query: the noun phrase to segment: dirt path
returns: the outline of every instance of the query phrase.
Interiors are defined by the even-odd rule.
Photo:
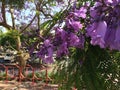
[[[4,81],[0,81],[0,90],[58,90],[58,85],[53,85],[49,84],[47,85],[40,82],[39,83],[35,83],[34,85],[30,82],[25,82],[21,83],[14,81],[8,81],[7,83]]]

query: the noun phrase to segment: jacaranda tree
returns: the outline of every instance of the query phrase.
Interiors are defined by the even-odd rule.
[[[71,90],[72,86],[79,90],[119,90],[120,63],[119,59],[120,55],[119,51],[120,49],[120,38],[119,40],[120,24],[119,14],[120,8],[120,1],[118,0],[67,0],[69,1],[63,0],[39,0],[23,1],[24,7],[19,9],[13,7],[12,5],[17,5],[17,2],[13,4],[8,2],[8,4],[3,0],[2,0],[1,15],[1,21],[0,25],[12,31],[16,30],[17,32],[15,40],[16,40],[16,49],[22,61],[24,61],[22,55],[21,48],[24,44],[28,46],[30,55],[35,49],[39,52],[36,55],[46,63],[53,63],[56,61],[57,66],[56,66],[54,74],[54,83],[59,84],[61,90]],[[6,18],[5,13],[7,9],[9,10],[11,15],[12,21],[12,26],[6,23]],[[22,23],[19,24],[15,24],[15,19]],[[57,13],[52,13],[55,9],[58,11]],[[26,10],[28,14],[22,13]],[[39,20],[42,18],[44,18],[43,22]],[[52,12],[52,7],[54,7],[54,9]],[[25,40],[22,43],[21,40]],[[31,22],[27,24],[26,22]],[[29,45],[27,45],[30,44],[30,48]],[[14,8],[14,12],[13,9]]]

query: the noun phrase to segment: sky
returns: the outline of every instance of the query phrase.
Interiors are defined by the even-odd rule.
[[[28,24],[31,20],[32,16],[33,18],[36,12],[34,9],[35,9],[35,7],[34,3],[29,3],[28,5],[28,1],[26,4],[25,2],[25,7],[26,5],[25,9],[23,9],[19,12],[15,10],[15,14],[16,12],[15,16],[16,20],[15,21],[16,24],[24,23]],[[51,11],[49,12],[53,15],[58,12],[68,4],[66,1],[64,4],[59,4],[56,6],[50,7]],[[9,25],[12,25],[11,14],[8,12],[6,12],[6,16],[7,22]],[[40,15],[41,21],[42,24],[45,20],[43,15]],[[1,28],[3,32],[6,32],[5,28],[4,28],[0,26],[0,30]],[[5,10],[10,11],[8,9]],[[0,5],[1,7],[1,2]]]

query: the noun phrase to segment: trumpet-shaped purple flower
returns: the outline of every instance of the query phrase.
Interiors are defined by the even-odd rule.
[[[47,50],[48,53],[45,55],[44,56],[42,59],[43,59],[43,62],[48,63],[53,63],[53,48],[51,47],[50,46]]]
[[[108,4],[112,4],[113,2],[113,0],[105,0],[105,3]]]
[[[96,28],[98,24],[96,23],[92,23],[94,24],[89,25],[86,30],[87,31],[86,36],[89,37],[90,36],[91,37],[95,35],[96,34],[92,32],[96,29]]]
[[[67,42],[62,43],[58,48],[57,51],[57,57],[60,57],[64,55],[68,55],[69,53],[68,48],[68,46]]]
[[[72,19],[68,19],[67,21],[66,19],[66,23],[67,27],[71,29],[71,28],[75,31],[73,32],[77,32],[81,29],[82,29],[83,26],[82,25],[79,21],[76,21]]]
[[[120,0],[97,0],[93,7],[92,7],[90,11],[90,16],[93,18],[90,18],[91,23],[87,30],[87,34],[86,35],[91,37],[91,44],[95,45],[99,45],[102,49],[103,48],[107,47],[110,48],[112,51],[113,49],[120,50],[120,41],[119,37],[120,29],[119,25],[120,19],[117,17],[120,17],[120,10],[119,3],[120,5]]]
[[[92,36],[91,37],[91,44],[94,45],[100,45],[101,48],[104,48],[105,46],[105,41],[104,40],[107,29],[107,25],[105,21],[101,21],[99,22],[95,24],[94,25],[93,23],[94,27],[90,28],[90,32],[88,28],[87,32],[88,30],[88,35]]]
[[[120,33],[120,26],[118,26],[116,30],[115,38],[114,42],[116,46],[116,49],[120,50],[120,35],[119,37]]]
[[[67,32],[64,30],[58,27],[57,27],[55,31],[55,36],[61,38],[61,40],[65,41],[67,37]]]
[[[86,7],[82,7],[78,10],[76,9],[73,13],[75,16],[83,18],[86,18],[86,11],[87,13]]]
[[[45,47],[47,47],[51,46],[50,40],[48,39],[47,38],[44,42]]]
[[[96,17],[100,16],[99,15],[98,10],[96,10],[93,8],[91,8],[90,16],[93,18]]]
[[[44,56],[46,57],[42,58],[43,62],[46,63],[53,63],[54,61],[53,60],[53,56]]]
[[[116,31],[114,28],[108,28],[105,36],[105,42],[106,42],[105,46],[110,48],[111,50],[114,49],[115,49],[115,43],[114,43]]]
[[[68,40],[69,46],[73,47],[82,48],[80,49],[84,48],[84,44],[85,40],[84,36],[82,34],[78,35],[77,35],[74,33],[70,33],[69,38],[69,42]]]
[[[78,46],[80,42],[80,41],[79,37],[75,34],[74,33],[70,33],[69,40],[69,45],[72,46]]]
[[[40,58],[44,61],[42,62],[49,63],[53,63],[53,46],[50,42],[50,40],[46,39],[40,49],[40,50],[37,55],[40,57],[38,58]]]

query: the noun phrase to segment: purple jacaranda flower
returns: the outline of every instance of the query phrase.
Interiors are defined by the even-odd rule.
[[[75,0],[72,7],[73,10],[76,9],[76,8],[77,4],[76,6],[77,0]]]
[[[95,33],[92,32],[97,28],[98,23],[92,23],[94,24],[90,24],[87,28],[86,31],[87,29],[86,36],[88,37],[91,36],[89,37],[95,36]]]
[[[85,7],[89,7],[91,3],[89,2],[91,1],[87,1],[85,4]]]
[[[72,46],[78,46],[80,41],[78,36],[76,34],[72,33],[70,33],[69,38],[69,45]]]
[[[92,39],[90,43],[93,45],[98,45],[102,48],[105,48],[105,43],[103,39],[100,38],[102,37],[97,36],[99,37],[93,38]]]
[[[113,1],[112,4],[114,6],[119,5],[120,1],[120,0],[111,0]]]
[[[105,46],[110,48],[111,50],[115,49],[115,45],[114,41],[115,39],[116,29],[111,27],[110,26],[107,30],[105,37]]]
[[[27,0],[24,5],[25,10],[26,9],[30,8],[30,4]]]
[[[112,4],[113,2],[113,0],[105,0],[105,2],[104,0],[105,4]]]
[[[64,55],[68,55],[69,53],[67,45],[67,42],[62,43],[58,48],[57,51],[57,57],[60,57]]]
[[[98,7],[102,5],[101,0],[99,2],[95,2],[94,7]]]
[[[108,47],[109,48],[112,50],[114,49],[116,50],[120,50],[120,41],[119,37],[120,29],[119,25],[120,25],[119,21],[120,13],[119,14],[120,10],[119,5],[120,4],[120,0],[97,0],[93,7],[92,7],[90,11],[90,16],[93,18],[90,18],[90,23],[92,23],[89,27],[88,25],[87,33],[86,35],[90,37],[91,37],[91,44],[94,45],[98,45],[102,48]]]
[[[55,30],[55,36],[53,40],[53,45],[55,46],[59,46],[60,45],[67,40],[68,36],[67,38],[67,32],[65,30],[58,27],[56,27]]]
[[[79,36],[79,43],[78,48],[79,48],[83,49],[84,47],[85,40],[85,36],[81,34]]]
[[[91,7],[90,16],[94,18],[94,17],[98,16],[98,11],[96,9],[92,8]]]
[[[76,9],[73,13],[75,16],[83,18],[86,18],[86,14],[87,10],[86,7],[82,7],[78,10]]]
[[[54,62],[53,57],[49,56],[45,56],[42,60],[43,60],[43,62],[48,64],[49,62],[49,64]]]
[[[117,5],[114,9],[114,13],[116,14],[116,17],[120,17],[120,12],[119,14],[120,10],[120,7],[118,6]]]
[[[51,43],[49,39],[47,39],[43,42],[43,46],[42,44],[38,53],[37,52],[38,57],[42,59],[44,61],[42,62],[48,63],[52,63],[53,61],[53,49],[54,49],[52,44]]]
[[[48,39],[47,38],[44,42],[45,47],[47,47],[51,46],[50,40]]]
[[[73,32],[77,32],[81,29],[82,29],[83,26],[82,25],[79,21],[76,21],[72,19],[67,19],[66,22],[67,27],[71,29],[71,28],[75,31]]]
[[[47,49],[47,54],[44,55],[43,62],[48,63],[53,63],[53,49],[54,48],[50,47],[48,48]]]
[[[100,18],[101,14],[101,10],[106,9],[105,7],[101,7],[97,8],[95,7],[91,7],[90,10],[90,16],[95,19]]]
[[[58,27],[57,27],[55,31],[55,35],[56,37],[60,37],[63,41],[65,41],[67,37],[67,32],[64,30]]]
[[[53,47],[49,47],[47,50],[48,52],[48,56],[51,56],[52,58],[53,54]]]
[[[93,26],[91,30],[91,27],[89,32],[89,29],[87,30],[89,35],[91,36],[91,44],[94,45],[98,45],[102,48],[106,47],[105,46],[105,41],[104,40],[107,29],[107,23],[104,21],[99,21],[98,23],[94,24],[93,23],[94,27]]]
[[[68,40],[69,46],[80,48],[84,48],[84,44],[85,40],[84,36],[81,34],[78,36],[74,33],[70,33],[69,38],[69,42]]]
[[[37,54],[38,57],[40,58],[44,58],[44,56],[48,53],[46,48],[43,44],[40,48],[40,49]]]
[[[99,18],[101,15],[100,11],[101,13],[101,10],[105,7],[101,7],[102,5],[102,3],[100,2],[95,2],[94,6],[92,7],[90,7],[90,16],[95,19],[95,18]],[[98,7],[100,8],[97,8]]]
[[[120,26],[118,26],[116,30],[115,38],[114,42],[116,47],[115,48],[115,49],[120,50],[120,35],[119,37],[120,33]]]
[[[62,45],[63,39],[62,41],[61,37],[57,36],[53,39],[53,44],[55,47],[60,45],[61,43]]]

